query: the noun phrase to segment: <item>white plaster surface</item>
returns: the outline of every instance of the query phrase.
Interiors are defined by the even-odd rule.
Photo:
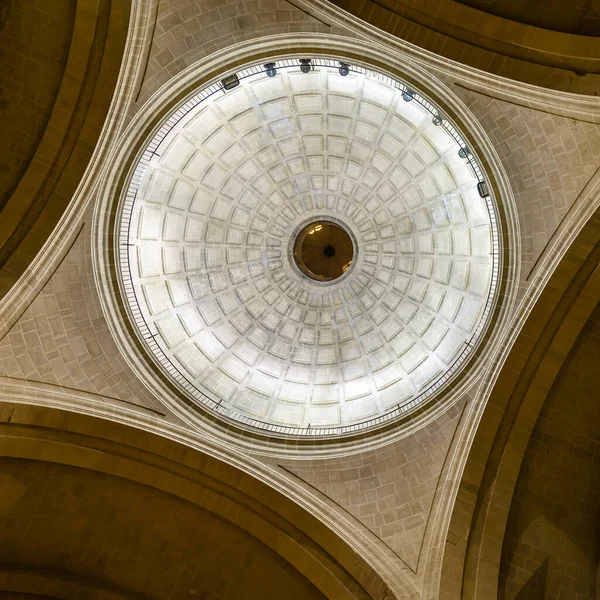
[[[488,209],[476,190],[477,179],[457,152],[458,146],[417,102],[405,102],[400,91],[358,72],[342,78],[335,69],[318,68],[308,74],[281,68],[274,79],[262,74],[244,79],[235,90],[214,94],[177,123],[163,141],[144,172],[133,207],[129,228],[130,277],[141,312],[161,351],[191,384],[218,403],[234,418],[247,417],[286,427],[340,427],[370,420],[411,401],[441,379],[472,338],[484,314],[493,272],[491,224]],[[289,250],[294,231],[307,220],[327,217],[342,222],[357,240],[358,258],[344,278],[326,285],[310,282],[290,264]]]

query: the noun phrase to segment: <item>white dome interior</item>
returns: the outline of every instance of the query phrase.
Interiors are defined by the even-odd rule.
[[[191,397],[238,421],[285,433],[331,434],[372,423],[411,408],[438,389],[455,373],[482,334],[490,313],[497,281],[498,239],[491,200],[479,197],[474,169],[458,153],[460,146],[445,125],[434,125],[427,103],[417,93],[410,103],[401,97],[406,88],[379,74],[355,67],[343,78],[331,60],[302,74],[295,59],[270,79],[259,67],[240,73],[240,85],[227,92],[212,86],[184,104],[150,141],[136,168],[124,202],[119,236],[124,293],[140,335],[163,368]],[[354,237],[357,253],[351,269],[339,280],[324,284],[305,277],[292,263],[293,232],[306,222],[323,218],[339,221]]]

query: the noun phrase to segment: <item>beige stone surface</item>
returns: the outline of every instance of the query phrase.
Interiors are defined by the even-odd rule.
[[[91,266],[89,227],[84,225],[73,245],[48,282],[27,308],[19,320],[0,341],[0,375],[80,390],[150,409],[155,415],[163,417],[167,412],[158,400],[154,398],[126,365],[113,339],[100,307]]]
[[[475,115],[490,137],[508,175],[519,211],[522,251],[522,278],[527,279],[543,251],[584,188],[600,168],[600,128],[598,124],[506,102],[457,85],[453,87]]]
[[[250,437],[238,434],[245,447],[182,426],[125,363],[101,310],[91,259],[91,207],[81,210],[52,237],[48,232],[62,212],[48,206],[53,218],[27,233],[37,240],[17,262],[25,269],[44,240],[57,241],[79,222],[83,228],[66,255],[45,256],[43,265],[52,274],[31,297],[22,294],[26,309],[0,342],[0,375],[20,384],[39,381],[66,393],[79,390],[95,395],[106,419],[118,419],[114,406],[139,407],[137,426],[163,431],[159,443],[133,449],[136,459],[108,475],[73,473],[111,464],[122,449],[104,454],[111,424],[83,425],[76,437],[88,432],[93,440],[85,453],[72,437],[60,448],[45,445],[54,436],[49,415],[42,416],[39,437],[31,433],[30,422],[2,397],[0,449],[15,441],[20,450],[38,448],[36,458],[25,469],[20,459],[2,460],[0,518],[5,518],[4,563],[31,551],[35,565],[62,565],[67,558],[90,567],[99,580],[110,571],[111,583],[143,572],[166,596],[175,589],[165,573],[168,562],[175,581],[190,582],[198,566],[191,561],[187,573],[176,569],[191,557],[210,556],[204,565],[217,582],[227,579],[222,565],[235,554],[243,569],[258,571],[268,563],[252,543],[171,495],[184,489],[192,500],[206,500],[182,465],[173,466],[165,457],[188,457],[188,448],[173,445],[164,438],[185,438],[188,445],[212,442],[211,451],[224,460],[213,468],[221,474],[241,462],[244,467],[229,477],[230,493],[252,489],[263,502],[260,522],[254,520],[256,505],[238,521],[270,536],[273,521],[293,514],[295,527],[280,527],[271,540],[281,571],[265,586],[274,585],[273,598],[285,584],[286,561],[307,569],[312,582],[321,583],[334,571],[339,578],[326,596],[339,600],[339,590],[348,585],[348,597],[387,599],[397,596],[430,600],[495,599],[488,591],[501,583],[501,600],[518,599],[545,587],[548,598],[593,598],[598,549],[597,353],[597,312],[577,344],[549,397],[525,454],[512,457],[513,447],[505,445],[512,427],[523,428],[510,401],[522,391],[545,349],[543,333],[564,317],[558,298],[578,283],[560,268],[546,290],[555,302],[543,307],[551,316],[524,312],[524,339],[499,360],[500,378],[491,390],[482,388],[465,409],[459,403],[402,439],[358,452],[358,446],[272,443],[268,452],[304,456],[277,460],[284,469],[273,469],[274,458],[257,457]],[[569,226],[584,187],[592,185],[600,162],[600,135],[593,103],[579,116],[563,97],[544,96],[543,90],[526,88],[514,98],[493,95],[504,83],[468,68],[447,78],[422,55],[405,61],[440,76],[475,114],[499,155],[516,200],[522,244],[521,297],[528,301],[528,285],[543,257],[553,252],[556,232]],[[134,5],[157,19],[145,23],[149,36],[131,28],[133,47],[127,61],[137,58],[136,89],[120,89],[118,113],[131,117],[163,85],[192,64],[234,44],[272,34],[310,33],[341,34],[342,26],[328,24],[314,4],[267,0],[225,3],[176,0],[147,1]],[[508,56],[460,43],[402,17],[391,21],[385,9],[375,7],[367,18],[394,34],[487,71],[558,88],[597,93],[593,77]],[[91,540],[102,541],[94,525],[101,523],[122,545],[140,544],[156,552],[143,558],[91,549]],[[494,479],[499,456],[518,465],[524,459],[505,533],[500,512],[509,510],[514,488]],[[75,154],[78,168],[87,163],[106,112],[93,113],[96,136],[81,135],[82,147]],[[346,524],[364,525],[399,557],[391,561]],[[572,252],[559,267],[574,264],[600,239],[597,229],[590,239],[573,241]],[[165,546],[151,546],[160,537],[176,537],[182,560],[160,559]],[[83,171],[72,170],[59,198],[66,206]],[[503,554],[500,582],[493,561],[486,563],[489,546]],[[141,475],[150,460],[156,469],[144,483],[126,484],[123,480]],[[539,48],[560,49],[549,42],[557,37],[543,31],[533,40]],[[467,79],[486,78],[485,94],[468,90]],[[211,544],[202,545],[202,531],[193,528],[201,521],[211,529]],[[490,525],[478,547],[477,513]],[[123,427],[114,436],[138,440],[139,430]],[[121,54],[114,53],[107,76],[117,77]],[[77,467],[43,465],[49,460],[88,462]],[[464,566],[472,555],[482,557],[478,574]],[[253,581],[245,576],[227,583],[239,598],[238,583]],[[67,597],[50,584],[41,595]],[[56,426],[61,430],[79,417],[72,413]],[[487,507],[484,500],[494,491],[502,500]],[[444,556],[451,574],[439,584]],[[533,109],[522,102],[529,93],[537,99]],[[376,34],[362,29],[360,34],[375,44]],[[215,513],[227,503],[210,498]],[[86,597],[80,589],[70,588],[71,598]],[[52,402],[37,390],[36,403]],[[0,591],[9,579],[0,568]],[[312,451],[322,456],[335,452],[338,458],[310,457]],[[592,193],[584,199],[591,207],[598,198]],[[311,594],[298,583],[298,597]],[[308,557],[318,544],[327,549]],[[566,47],[583,48],[570,38]],[[41,591],[29,588],[30,599]],[[582,99],[572,94],[573,107]],[[523,41],[512,37],[509,46]]]
[[[26,271],[66,211],[90,161],[108,113],[117,81],[128,29],[130,0],[115,0],[100,3],[88,0],[49,3],[12,0],[2,4],[2,60],[1,100],[5,105],[3,112],[5,137],[4,154],[0,160],[2,171],[0,210],[0,296],[4,296]]]
[[[0,74],[0,94],[3,112],[3,135],[7,141],[0,149],[0,208],[4,207],[29,164],[47,125],[61,83],[67,60],[75,18],[76,1],[64,0],[43,6],[24,0],[14,0],[4,4],[0,11],[3,33],[2,47],[3,51]]]
[[[492,0],[459,0],[462,4],[520,23],[532,25],[544,29],[581,35],[597,36],[600,29],[600,11],[595,3],[584,0],[576,0],[567,3],[560,0],[545,2],[543,11],[538,9],[541,5],[535,0],[514,0],[508,3],[497,3]]]
[[[598,88],[599,59],[596,38],[572,34],[553,31],[537,26],[550,16],[552,10],[566,12],[572,17],[580,6],[577,2],[572,5],[559,1],[544,4],[544,9],[540,10],[539,5],[531,6],[527,12],[530,24],[495,16],[497,11],[509,11],[520,5],[520,0],[507,2],[495,2],[491,10],[480,10],[471,7],[471,1],[461,3],[450,0],[335,0],[334,4],[383,31],[442,57],[485,72],[553,90],[561,90],[584,94],[596,95]],[[591,7],[590,14],[598,13]],[[565,20],[560,20],[562,25],[566,25]]]
[[[283,34],[296,31],[330,33],[332,27],[286,0],[244,0],[240,1],[200,0],[162,0],[159,5],[152,44],[139,102],[146,99],[172,76],[204,57],[233,44],[267,35]]]
[[[305,509],[255,477],[213,455],[131,427],[66,411],[5,403],[0,408],[0,475],[5,493],[0,510],[4,536],[0,551],[0,596],[7,590],[75,600],[82,598],[120,600],[143,597],[199,597],[205,600],[246,597],[278,597],[282,590],[296,597],[326,597],[338,600],[395,600],[395,596],[371,567]]]
[[[19,564],[32,573],[60,571],[65,579],[88,580],[90,587],[100,580],[105,590],[120,589],[123,597],[140,594],[149,599],[180,597],[236,600],[241,597],[271,600],[283,590],[289,599],[325,599],[324,595],[276,553],[241,529],[214,515],[172,495],[116,477],[75,467],[19,459],[1,458],[0,463],[0,483],[4,494],[13,495],[13,502],[0,506],[0,527],[3,533],[0,554],[0,565]]]
[[[538,417],[553,387],[553,383],[583,327],[597,304],[600,296],[600,279],[597,267],[599,257],[597,244],[600,232],[600,211],[588,221],[551,277],[519,335],[489,397],[468,452],[450,522],[444,549],[441,598],[480,597],[497,597],[503,541],[523,459]],[[535,588],[544,574],[540,571],[528,584]],[[576,468],[580,460],[574,458],[562,466]],[[568,422],[563,420],[560,427],[568,429]],[[593,378],[596,373],[588,367]]]
[[[434,497],[447,454],[464,406],[463,401],[454,406],[436,420],[414,434],[386,446],[353,456],[333,459],[280,462],[281,466],[321,492],[371,530],[407,564],[414,573],[417,569],[425,532],[429,519]]]

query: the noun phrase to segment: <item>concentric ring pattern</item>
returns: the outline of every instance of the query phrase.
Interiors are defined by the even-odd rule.
[[[149,143],[137,166],[123,205],[119,248],[124,291],[140,336],[167,374],[193,399],[235,420],[284,433],[334,434],[380,422],[411,407],[444,385],[476,344],[489,319],[498,271],[498,237],[492,201],[479,196],[473,156],[459,157],[456,130],[432,122],[431,105],[386,76],[356,67],[344,78],[330,60],[302,74],[296,61],[288,61],[270,78],[258,67],[240,73],[240,85],[225,93],[218,84],[204,90],[177,110]],[[355,240],[355,260],[343,278],[329,283],[311,281],[292,262],[294,235],[305,223],[326,218],[342,224]]]

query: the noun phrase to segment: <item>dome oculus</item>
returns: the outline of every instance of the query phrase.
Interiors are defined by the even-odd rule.
[[[279,434],[335,435],[377,425],[413,408],[443,387],[459,370],[484,333],[495,299],[499,265],[499,237],[493,200],[477,191],[487,187],[474,153],[458,156],[465,143],[456,126],[420,93],[387,76],[353,64],[349,73],[339,73],[340,60],[312,59],[310,72],[301,72],[297,59],[277,60],[275,74],[260,65],[236,72],[240,84],[226,92],[218,82],[202,89],[173,112],[146,145],[121,202],[118,249],[122,290],[138,335],[161,368],[192,400],[230,419]]]
[[[338,279],[347,272],[352,263],[354,251],[352,241],[348,233],[341,226],[329,221],[316,221],[308,224],[298,234],[295,240],[293,258],[295,263],[302,272],[312,279],[322,282],[328,282]]]

